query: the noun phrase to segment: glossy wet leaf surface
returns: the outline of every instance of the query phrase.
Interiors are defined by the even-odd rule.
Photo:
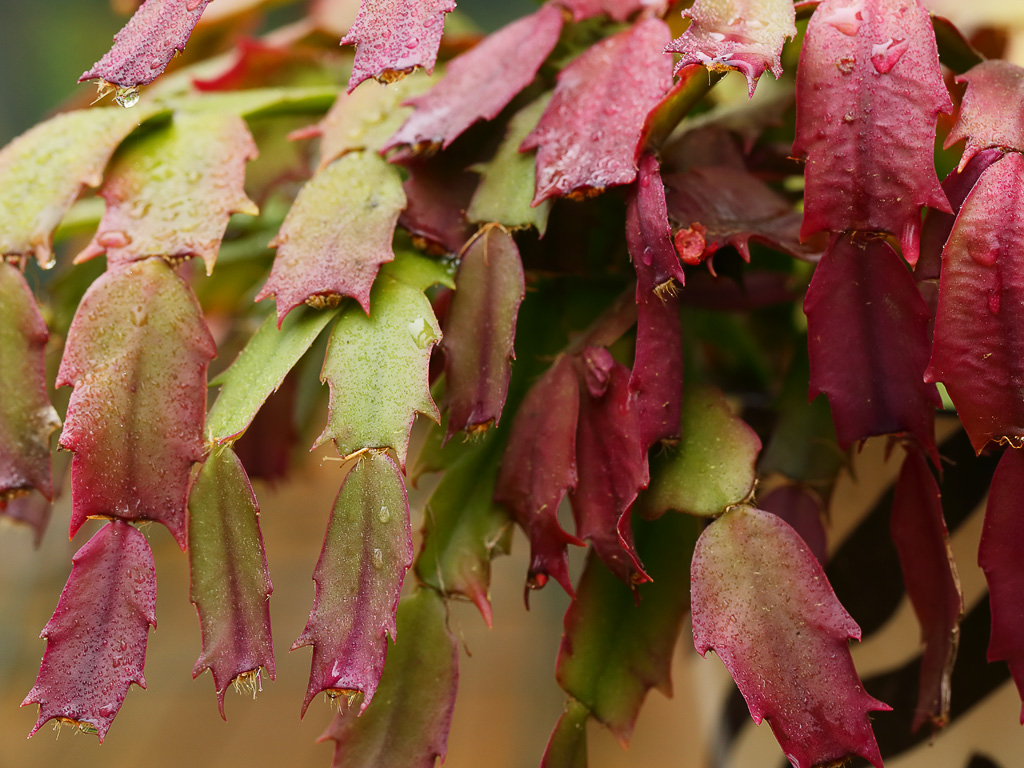
[[[388,637],[396,638],[395,614],[404,577],[413,559],[408,499],[401,473],[389,456],[381,451],[362,456],[347,475],[336,500],[313,578],[317,585],[315,602],[305,629],[292,646],[292,650],[308,645],[314,647],[309,684],[302,708],[303,713],[316,695],[325,690],[332,696],[360,690],[363,696],[361,710],[365,710],[374,697],[384,666]],[[416,632],[403,636],[409,645],[417,643]]]
[[[0,254],[20,256],[34,255],[42,265],[51,262],[51,234],[85,186],[99,187],[105,166],[116,148],[131,131],[154,114],[153,109],[141,107],[133,111],[112,107],[67,112],[39,124],[0,150]]]
[[[398,171],[373,152],[353,152],[345,155],[318,173],[300,191],[272,245],[278,250],[270,277],[256,299],[275,296],[279,323],[289,311],[306,301],[331,304],[346,296],[354,297],[366,312],[370,312],[370,290],[381,264],[393,260],[392,240],[399,213],[407,205]]]
[[[691,64],[702,64],[712,71],[735,69],[742,73],[748,81],[748,94],[752,96],[759,78],[765,70],[770,70],[777,80],[782,74],[781,53],[784,42],[796,35],[794,6],[790,0],[697,0],[691,7],[683,11],[683,17],[691,19],[691,24],[683,35],[670,43],[666,50],[680,53],[681,57],[676,66],[676,72]]]
[[[941,77],[935,40],[928,14],[915,0],[825,0],[816,9],[808,25],[797,74],[797,124],[793,156],[805,156],[806,204],[801,234],[805,238],[822,231],[892,232],[901,242],[903,256],[913,265],[917,259],[921,207],[928,206],[948,211],[949,207],[936,177],[933,160],[936,114],[951,111],[952,106]]]
[[[40,635],[48,641],[37,680],[21,705],[39,704],[39,716],[32,735],[49,719],[69,720],[83,725],[103,741],[132,683],[146,687],[143,671],[149,628],[156,625],[156,576],[152,553],[144,536],[128,524],[116,521],[101,528],[74,556],[71,574],[62,592],[56,610]]]
[[[683,399],[680,443],[652,462],[650,490],[643,497],[643,514],[654,518],[670,510],[701,516],[719,515],[726,507],[743,501],[752,490],[755,477],[754,464],[761,447],[760,440],[750,427],[735,415],[721,393],[713,388],[688,387]]]
[[[860,639],[860,628],[838,602],[819,564],[796,533],[775,515],[744,506],[728,512],[705,529],[696,546],[691,567],[691,585],[694,643],[700,654],[713,649],[731,673],[745,699],[755,724],[767,719],[785,755],[796,768],[829,765],[858,754],[880,768],[882,762],[867,713],[889,708],[866,693],[854,668],[848,645],[851,639]]]
[[[537,174],[534,205],[552,197],[599,192],[606,187],[631,183],[636,176],[635,155],[645,117],[671,85],[671,57],[661,52],[669,38],[669,29],[663,21],[651,18],[597,43],[560,71],[554,94],[538,125],[522,143],[521,150],[537,149]]]
[[[428,92],[409,101],[416,110],[389,141],[387,147],[402,145],[440,145],[445,148],[477,120],[493,120],[515,96],[533,80],[537,72],[558,41],[563,22],[562,12],[556,5],[546,5],[534,13],[517,20],[488,36],[476,46],[448,63],[444,77]],[[515,60],[515,67],[509,67],[509,62]]]
[[[160,75],[175,55],[183,50],[194,28],[210,0],[145,0],[129,21],[114,37],[114,45],[107,53],[79,78],[79,82],[95,79],[126,88],[149,84]]]
[[[100,194],[106,200],[106,211],[90,244],[75,259],[79,262],[105,253],[109,264],[120,264],[156,256],[174,262],[196,256],[204,261],[207,273],[211,273],[231,213],[258,214],[258,209],[243,191],[246,163],[257,156],[257,147],[242,118],[231,114],[178,115],[171,124],[144,137],[119,154],[108,173]]]
[[[452,298],[444,325],[445,397],[448,412],[448,439],[461,430],[477,431],[499,423],[508,390],[512,362],[515,356],[514,345],[517,315],[525,293],[524,273],[518,249],[511,235],[497,227],[491,227],[475,239],[462,258],[456,278],[457,289]]]
[[[25,278],[15,265],[0,261],[0,395],[0,504],[35,487],[45,498],[53,498],[50,453],[50,436],[60,425],[60,419],[50,403],[46,385],[45,352],[49,333]]]
[[[976,451],[980,452],[989,441],[1018,443],[1024,439],[1024,406],[1018,393],[1024,384],[1024,359],[1021,352],[1024,341],[1020,336],[1021,309],[1024,304],[1024,273],[1018,241],[1024,234],[1024,217],[1020,207],[1024,197],[1024,161],[1018,153],[1010,153],[985,170],[964,203],[944,250],[931,360],[926,375],[929,381],[943,382]]]
[[[379,276],[372,293],[373,308],[368,318],[358,306],[351,306],[341,314],[332,331],[320,379],[330,385],[330,408],[326,427],[316,441],[316,446],[333,439],[339,454],[348,456],[364,448],[390,448],[396,451],[401,465],[405,465],[410,432],[417,413],[422,413],[439,422],[440,416],[429,390],[428,372],[431,349],[441,338],[441,330],[422,286],[406,282],[402,269],[405,264],[415,265],[415,261],[397,263],[393,272]]]
[[[220,385],[220,391],[207,417],[205,432],[208,438],[219,443],[232,442],[247,429],[268,397],[280,387],[286,376],[331,320],[337,315],[336,311],[306,309],[289,314],[278,328],[275,316],[268,316],[229,368],[212,380],[210,385]]]
[[[928,355],[928,329],[929,311],[906,267],[892,248],[882,239],[855,244],[844,237],[836,239],[818,263],[803,305],[807,316],[811,398],[827,394],[840,447],[845,448],[872,435],[908,433],[935,456],[934,409],[941,404],[934,386],[923,381]]]
[[[276,673],[270,623],[269,602],[272,589],[259,522],[258,504],[242,464],[229,447],[213,450],[198,474],[190,492],[189,507],[189,526],[190,598],[199,613],[202,635],[202,651],[193,669],[193,678],[209,668],[213,677],[220,711],[224,718],[224,695],[229,684],[236,681],[255,690],[260,684],[261,670],[265,670],[272,681]]]
[[[163,260],[151,259],[108,271],[92,284],[81,302],[71,326],[56,382],[57,386],[74,385],[60,446],[75,452],[72,468],[72,537],[89,516],[114,517],[126,520],[153,520],[165,523],[183,549],[185,545],[185,510],[191,464],[203,457],[202,431],[206,408],[206,370],[216,350],[196,299],[188,285]]]
[[[385,83],[393,82],[416,68],[423,68],[429,73],[433,71],[443,30],[445,14],[454,10],[456,5],[455,0],[362,0],[357,16],[340,44],[356,44],[356,52],[348,87],[350,92],[364,80],[373,78]]]
[[[430,589],[422,589],[400,601],[398,609],[399,640],[388,649],[388,662],[373,704],[357,718],[354,710],[339,712],[320,740],[333,739],[336,743],[332,768],[434,768],[438,758],[445,755],[458,681],[458,651],[456,640],[447,628],[447,612],[441,598]]]

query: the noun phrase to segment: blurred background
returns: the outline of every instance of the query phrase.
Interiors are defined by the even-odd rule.
[[[278,487],[256,484],[269,563],[275,589],[271,602],[278,675],[255,700],[227,692],[227,724],[219,719],[211,676],[190,677],[200,644],[197,616],[189,601],[187,560],[161,526],[148,528],[158,570],[158,629],[150,633],[146,672],[148,690],[132,689],[104,744],[66,728],[59,736],[47,726],[31,741],[24,739],[36,718],[35,707],[17,707],[34,680],[45,645],[37,636],[52,612],[70,569],[71,557],[97,526],[67,542],[68,498],[60,500],[38,550],[28,530],[0,523],[0,768],[173,766],[186,760],[200,766],[329,766],[333,744],[315,742],[334,714],[318,699],[302,721],[298,716],[309,670],[310,650],[287,651],[304,626],[313,597],[312,573],[341,474],[336,463],[319,463],[320,452]],[[568,597],[554,585],[532,595],[529,612],[523,609],[522,590],[528,545],[518,532],[512,556],[494,561],[494,630],[487,630],[473,606],[455,603],[451,625],[462,641],[460,689],[446,765],[456,768],[534,768],[565,702],[553,674]],[[768,727],[753,728],[720,661],[696,657],[687,626],[676,651],[673,700],[652,692],[639,720],[632,745],[625,751],[608,732],[592,724],[588,733],[592,768],[780,768],[784,762]],[[124,19],[111,10],[109,0],[0,0],[0,145],[30,126],[74,93],[94,88],[74,81],[105,52]],[[1004,675],[985,670],[983,642],[966,642],[958,667],[964,690],[978,689],[953,705],[960,716],[932,746],[924,735],[892,737],[903,747],[887,764],[892,768],[1011,768],[1024,765],[1024,736],[1018,722],[1020,700]],[[830,522],[830,551],[838,554],[855,546],[862,526],[885,514],[885,497],[898,471],[898,456],[887,463],[883,442],[872,442],[856,457],[853,474],[842,481]],[[920,651],[916,621],[907,599],[854,650],[854,659],[872,694],[891,701],[869,679],[892,688],[892,695],[914,698],[916,678],[893,676],[892,670],[914,670]],[[959,21],[968,32],[989,25],[1004,30],[1007,56],[1024,62],[1024,2],[1020,0],[931,0],[930,7]],[[973,624],[984,628],[984,581],[975,561],[984,499],[973,498],[951,538]],[[458,6],[485,29],[492,29],[534,7],[530,0],[461,0]],[[413,495],[413,530],[419,530],[423,493]],[[289,10],[279,9],[272,21],[287,21]],[[583,561],[576,551],[572,575],[578,575]],[[861,588],[874,594],[879,585],[867,579]],[[868,575],[878,564],[865,562],[859,567]]]

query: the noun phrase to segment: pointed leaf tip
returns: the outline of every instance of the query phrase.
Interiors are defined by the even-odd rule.
[[[408,498],[400,470],[386,452],[372,451],[362,456],[346,477],[336,499],[315,572],[316,596],[306,627],[291,649],[312,645],[313,653],[308,689],[302,707],[303,715],[314,697],[324,690],[331,696],[358,691],[363,695],[361,710],[365,710],[373,699],[384,667],[388,636],[396,640],[395,612],[404,578],[413,558]],[[413,634],[408,645],[417,644]]]
[[[880,768],[882,762],[867,713],[891,709],[865,692],[851,660],[848,641],[860,638],[860,628],[838,602],[818,562],[797,535],[784,521],[770,513],[744,506],[731,509],[705,529],[695,548],[691,568],[692,615],[695,647],[702,655],[712,649],[722,659],[743,695],[756,724],[767,718],[784,754],[796,768],[832,765],[858,754]]]
[[[429,73],[433,71],[444,26],[444,16],[456,8],[455,0],[362,0],[356,18],[348,32],[340,41],[341,45],[356,44],[356,52],[348,87],[350,93],[365,79],[374,78],[385,84],[395,81],[417,68],[423,68]]]
[[[749,96],[752,97],[758,80],[765,70],[770,70],[777,80],[782,75],[781,54],[785,40],[796,36],[794,4],[789,0],[698,0],[692,6],[682,12],[684,18],[689,18],[692,22],[682,36],[672,41],[664,50],[681,54],[675,73],[692,64],[702,64],[712,71],[736,69],[747,78]]]
[[[256,499],[240,461],[229,447],[213,450],[198,474],[191,490],[189,502],[189,529],[190,597],[199,614],[202,631],[202,651],[193,669],[193,678],[209,668],[214,680],[220,713],[224,718],[224,695],[230,682],[257,687],[263,669],[274,679],[275,669],[268,603],[273,587],[270,580],[258,517],[259,511]]]
[[[667,26],[661,19],[649,18],[598,43],[574,60],[560,72],[554,94],[538,125],[522,142],[521,151],[537,148],[537,175],[533,206],[551,197],[597,193],[610,186],[628,184],[636,178],[635,155],[646,116],[672,84],[671,57],[661,52],[671,36]]]
[[[102,527],[74,556],[72,571],[59,599],[56,610],[40,635],[47,639],[47,648],[35,684],[21,705],[39,704],[39,716],[30,736],[51,718],[77,725],[80,730],[97,733],[101,743],[122,704],[128,689],[134,683],[146,688],[143,671],[149,627],[155,626],[156,584],[152,552],[144,536],[129,524],[116,521]]]
[[[210,0],[145,0],[125,26],[115,35],[113,47],[79,78],[79,82],[96,79],[124,88],[132,88],[150,83],[160,75],[176,54],[182,52],[194,28]]]

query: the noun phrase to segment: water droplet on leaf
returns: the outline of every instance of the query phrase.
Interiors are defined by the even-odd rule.
[[[116,103],[126,109],[134,107],[138,102],[140,98],[140,93],[137,86],[129,87],[118,87],[115,97]]]
[[[378,548],[374,548],[372,554],[372,560],[374,568],[378,570],[382,569],[384,565],[384,559],[382,550]]]

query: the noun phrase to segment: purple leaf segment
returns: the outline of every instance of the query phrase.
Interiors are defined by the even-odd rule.
[[[1003,60],[988,60],[977,65],[956,79],[960,83],[967,84],[957,121],[945,140],[945,148],[949,147],[966,138],[966,146],[959,165],[961,171],[974,156],[984,149],[995,148],[1024,151],[1024,68]]]
[[[314,575],[316,598],[305,629],[293,645],[291,650],[308,645],[313,647],[311,674],[302,713],[317,694],[325,690],[330,697],[361,691],[363,698],[361,710],[365,710],[373,699],[384,667],[388,636],[396,640],[395,614],[404,577],[413,559],[408,497],[400,470],[384,451],[372,451],[362,456],[345,478],[333,510]],[[416,636],[409,636],[408,643],[415,644]]]
[[[404,164],[409,176],[401,185],[408,201],[397,222],[412,235],[417,245],[432,253],[458,254],[475,230],[467,221],[466,214],[479,179],[476,174],[448,161],[445,156],[415,157]]]
[[[275,296],[279,326],[287,313],[304,302],[320,307],[336,305],[343,296],[351,296],[369,313],[370,291],[381,264],[394,260],[392,241],[399,214],[407,205],[398,171],[373,152],[349,152],[320,171],[302,188],[271,245],[278,249],[271,274],[255,300]]]
[[[164,522],[184,550],[186,541],[185,514],[191,465],[204,457],[202,433],[206,409],[207,365],[217,351],[192,289],[161,259],[150,259],[107,271],[88,289],[72,321],[55,386],[73,386],[60,446],[75,453],[72,466],[72,510],[70,533],[72,537],[89,516]]]
[[[838,764],[857,754],[879,768],[883,767],[867,712],[890,708],[865,692],[851,660],[848,641],[860,638],[860,629],[836,598],[819,563],[794,530],[774,514],[743,506],[730,510],[705,529],[696,546],[691,565],[692,618],[695,647],[702,655],[712,649],[721,658],[744,696],[755,724],[767,719],[788,760],[797,768]]]
[[[993,476],[979,549],[978,561],[985,574],[988,585],[992,619],[990,639],[987,657],[989,662],[1003,661],[1007,663],[1021,698],[1024,699],[1024,603],[1020,600],[1024,591],[1024,574],[1020,566],[1024,558],[1024,518],[1021,514],[1020,504],[1024,494],[1024,452],[1010,448],[1005,451]],[[1024,707],[1019,721],[1024,725]]]
[[[519,307],[525,295],[525,279],[518,249],[512,237],[502,227],[488,227],[473,242],[462,258],[456,278],[456,288],[445,321],[441,346],[444,351],[445,373],[445,396],[449,412],[446,440],[461,430],[477,432],[498,424],[507,394],[514,351],[515,330]]]
[[[697,0],[691,7],[683,11],[683,17],[691,19],[691,24],[682,36],[672,41],[665,51],[680,53],[682,58],[676,63],[676,72],[691,64],[702,64],[712,71],[739,70],[748,80],[748,93],[752,98],[758,79],[765,70],[770,70],[777,80],[782,75],[781,52],[787,38],[792,39],[796,34],[794,5],[791,0]]]
[[[155,626],[156,582],[152,552],[144,536],[129,524],[117,520],[101,528],[74,556],[71,574],[61,594],[56,610],[40,635],[48,640],[37,681],[21,705],[39,704],[39,717],[29,736],[51,719],[77,726],[81,730],[97,734],[102,743],[132,683],[146,687],[143,671],[149,627]]]
[[[1024,383],[1024,338],[1021,334],[1024,302],[1024,254],[1019,247],[1024,231],[1024,159],[1017,153],[1010,153],[986,169],[963,204],[944,251],[931,361],[926,374],[927,380],[943,382],[976,451],[980,452],[990,440],[1018,445],[1024,442],[1024,404],[1019,395]]]
[[[79,78],[79,82],[98,79],[126,89],[150,83],[160,75],[174,56],[183,50],[196,24],[210,0],[145,0],[126,25],[115,35],[113,47],[97,62]]]
[[[446,148],[476,121],[494,119],[511,100],[530,83],[558,40],[563,24],[562,10],[549,3],[530,15],[516,21],[488,36],[476,46],[450,62],[444,78],[428,92],[407,102],[417,109],[384,146],[388,149],[404,144],[414,146],[439,144]],[[515,67],[508,66],[514,60]]]
[[[578,537],[591,541],[596,553],[613,573],[628,584],[638,584],[651,580],[644,571],[635,549],[630,521],[632,506],[640,490],[649,484],[647,446],[641,442],[641,430],[636,398],[630,389],[630,371],[602,347],[588,347],[581,355],[581,366],[586,368],[591,384],[581,388],[576,437],[576,458],[578,466],[578,482],[570,497]]]
[[[592,46],[561,71],[553,97],[536,128],[524,140],[519,150],[537,149],[537,172],[533,206],[551,197],[598,193],[606,187],[631,183],[636,177],[635,154],[646,116],[672,84],[671,57],[662,52],[671,37],[667,26],[661,19],[649,18]]]
[[[915,0],[824,0],[814,13],[808,25],[797,74],[797,120],[793,156],[806,158],[805,210],[801,234],[804,239],[822,230],[895,233],[901,243],[903,255],[912,265],[916,263],[923,205],[949,212],[950,208],[933,169],[936,114],[951,112],[952,105],[941,76],[936,43],[928,12]]]
[[[550,576],[555,578],[571,596],[573,592],[568,572],[567,544],[582,545],[582,541],[564,531],[558,523],[557,510],[567,491],[577,486],[576,439],[580,394],[577,376],[571,357],[563,356],[533,385],[518,409],[503,457],[494,500],[503,505],[527,534],[531,544],[531,560],[528,573],[528,587],[542,588]]]
[[[445,756],[458,683],[458,644],[447,626],[447,610],[441,597],[431,589],[421,589],[399,602],[397,623],[405,640],[396,643],[388,652],[388,661],[375,702],[358,717],[350,710],[339,712],[319,741],[331,739],[337,743],[331,768],[433,768]]]
[[[385,83],[396,81],[417,67],[433,72],[444,25],[444,15],[454,10],[456,5],[455,0],[362,0],[355,20],[348,32],[340,41],[341,45],[352,44],[357,47],[348,89],[350,93],[364,80],[373,78]]]
[[[34,488],[49,500],[53,497],[50,452],[51,433],[60,426],[60,420],[48,397],[45,372],[45,351],[49,333],[27,282],[17,267],[0,259],[0,394],[0,505]]]
[[[907,593],[920,623],[925,648],[921,666],[918,702],[913,724],[915,730],[927,722],[938,728],[949,723],[951,676],[957,652],[960,620],[963,610],[963,598],[943,516],[938,485],[922,453],[913,449],[908,451],[897,482],[889,530],[897,551]]]
[[[193,669],[194,678],[208,668],[213,675],[220,713],[224,719],[224,693],[233,680],[239,689],[246,687],[255,693],[261,684],[260,671],[265,668],[273,680],[275,670],[269,611],[269,600],[272,590],[258,517],[257,501],[240,460],[229,447],[214,449],[198,474],[191,490],[189,502],[189,554],[191,583],[190,598],[197,608],[202,629],[202,651]]]
[[[922,381],[928,359],[928,332],[929,310],[901,259],[885,241],[876,239],[852,242],[845,237],[835,237],[816,268],[803,306],[807,315],[811,399],[822,393],[828,395],[839,444],[844,448],[870,436],[908,432],[939,464],[934,437],[934,409],[942,403],[935,387]]]

